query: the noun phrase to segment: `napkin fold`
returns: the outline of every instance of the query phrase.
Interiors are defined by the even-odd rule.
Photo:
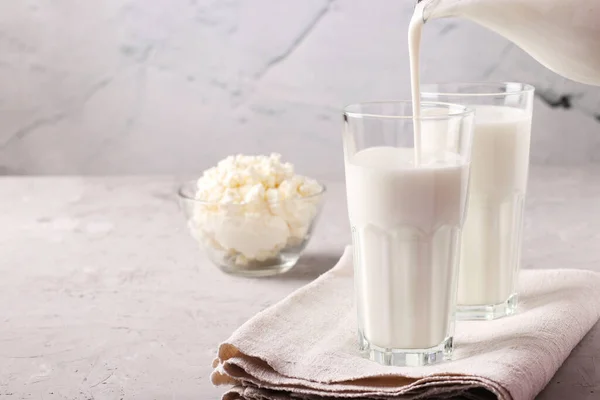
[[[355,311],[353,305],[353,275],[351,251],[348,246],[335,267],[312,282],[249,320],[220,345],[211,378],[214,385],[234,385],[224,396],[223,400],[344,399],[447,399],[451,398],[517,400],[533,399],[546,385],[575,346],[600,318],[600,274],[583,270],[526,270],[521,272],[519,309],[516,315],[492,321],[461,321],[456,324],[454,361],[425,367],[397,367],[383,366],[363,358],[358,349]]]

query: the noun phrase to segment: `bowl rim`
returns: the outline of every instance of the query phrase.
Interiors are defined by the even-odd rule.
[[[185,182],[179,185],[177,192],[178,197],[183,200],[193,202],[198,204],[211,205],[219,205],[224,203],[216,201],[207,201],[198,199],[187,194],[185,192],[189,187],[197,184],[198,179],[192,179]],[[327,192],[327,187],[322,181],[315,180],[320,187],[320,190],[316,193],[312,194],[308,196],[293,198],[289,198],[284,200],[276,201],[268,201],[269,204],[273,204],[284,203],[292,201],[301,201],[308,200],[321,197]],[[251,204],[247,202],[232,203],[231,206],[242,206]]]

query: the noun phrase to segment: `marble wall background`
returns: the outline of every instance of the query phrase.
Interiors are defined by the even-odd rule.
[[[230,153],[280,152],[304,173],[331,178],[341,178],[343,171],[340,143],[340,108],[349,102],[408,97],[407,23],[413,7],[413,0],[114,0],[92,1],[64,0],[0,1],[0,171],[4,173],[79,174],[197,173]],[[584,163],[600,161],[600,90],[569,82],[548,71],[505,39],[465,21],[447,20],[430,22],[425,29],[423,73],[425,81],[472,80],[522,80],[538,86],[531,157],[535,163]]]

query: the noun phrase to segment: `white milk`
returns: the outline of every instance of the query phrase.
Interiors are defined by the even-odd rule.
[[[436,346],[445,340],[449,332],[450,317],[454,306],[453,263],[458,254],[459,229],[463,219],[468,177],[468,166],[460,163],[458,155],[447,155],[444,163],[432,163],[424,156],[419,166],[415,167],[413,150],[389,147],[373,147],[358,152],[346,160],[346,178],[349,213],[355,253],[355,284],[360,331],[371,344],[384,348],[411,349],[424,349]]]
[[[520,109],[498,106],[475,106],[475,121],[471,165],[471,176],[467,214],[462,237],[459,279],[458,305],[491,305],[505,302],[515,290],[515,280],[520,256],[521,238],[513,233],[521,231],[523,203],[527,184],[531,121],[530,114]]]

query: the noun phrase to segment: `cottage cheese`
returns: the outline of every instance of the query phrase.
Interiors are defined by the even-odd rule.
[[[202,201],[197,203],[191,223],[192,233],[211,250],[222,252],[237,265],[245,265],[253,261],[263,261],[277,256],[284,247],[301,245],[305,239],[312,222],[317,214],[322,186],[314,180],[295,174],[293,165],[289,163],[282,163],[280,154],[272,154],[268,156],[251,156],[241,155],[231,156],[219,162],[217,166],[206,170],[197,183],[196,199]]]

